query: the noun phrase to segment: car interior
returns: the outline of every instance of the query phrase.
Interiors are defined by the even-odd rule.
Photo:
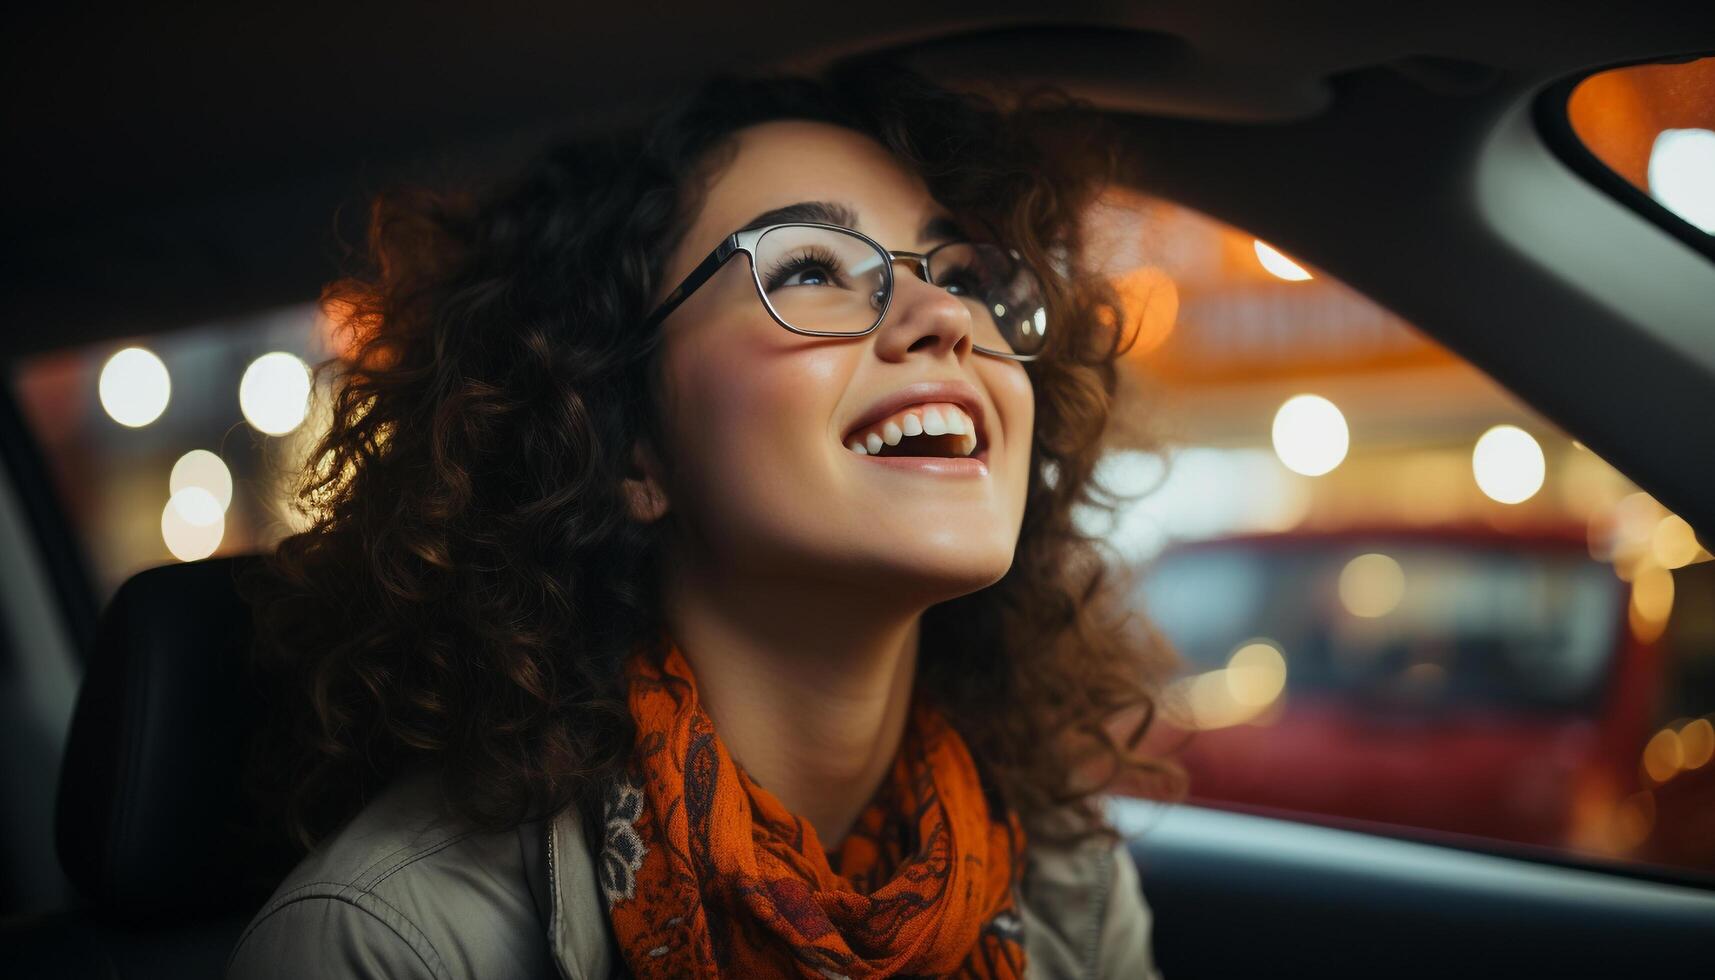
[[[892,56],[954,86],[1059,86],[1112,118],[1131,165],[1122,181],[1260,235],[1403,317],[1615,467],[1706,537],[1715,528],[1715,240],[1604,178],[1563,122],[1571,87],[1593,71],[1646,62],[1685,62],[1715,53],[1715,7],[1707,3],[1468,2],[1421,8],[1335,0],[1303,6],[1243,1],[872,3],[858,16],[812,17],[781,2],[655,9],[506,3],[426,10],[402,4],[82,11],[43,5],[15,15],[4,62],[9,152],[4,156],[0,355],[8,359],[311,299],[336,268],[335,232],[361,226],[363,193],[398,177],[502,174],[555,134],[593,132],[631,119],[674,88],[713,70],[816,72],[844,58]],[[236,776],[252,698],[241,667],[250,618],[232,583],[248,554],[166,564],[134,574],[102,602],[60,503],[41,447],[8,388],[0,385],[0,658],[1,858],[0,973],[16,977],[177,977],[218,974],[239,932],[292,862],[252,840]],[[1152,910],[1155,957],[1167,978],[1314,974],[1319,976],[1661,974],[1715,961],[1715,878],[1419,840],[1238,811],[1124,798],[1112,802]]]

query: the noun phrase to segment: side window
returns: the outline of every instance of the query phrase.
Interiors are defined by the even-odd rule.
[[[1715,763],[1715,564],[1690,527],[1573,439],[1408,324],[1268,243],[1165,200],[1114,192],[1090,220],[1128,302],[1136,340],[1126,362],[1151,397],[1145,413],[1162,440],[1158,452],[1111,452],[1098,471],[1111,489],[1133,496],[1110,523],[1087,518],[1137,576],[1133,605],[1158,626],[1182,659],[1156,737],[1164,748],[1181,738],[1193,802],[1479,846],[1715,873]]]

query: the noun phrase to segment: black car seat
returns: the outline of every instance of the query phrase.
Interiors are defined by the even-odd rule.
[[[123,584],[103,611],[69,734],[59,785],[56,832],[59,861],[81,896],[79,907],[11,929],[0,941],[0,973],[8,977],[217,977],[241,929],[291,867],[294,856],[281,847],[258,843],[256,815],[239,789],[240,766],[247,737],[261,704],[243,669],[251,631],[249,608],[238,594],[235,577],[258,556],[239,556],[158,567],[137,574]]]

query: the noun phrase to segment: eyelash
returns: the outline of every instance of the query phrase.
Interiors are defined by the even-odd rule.
[[[770,291],[779,288],[783,280],[796,273],[809,268],[820,268],[828,272],[831,280],[838,281],[837,273],[838,261],[836,256],[826,249],[813,247],[802,254],[783,259],[772,268],[764,279],[765,290]]]

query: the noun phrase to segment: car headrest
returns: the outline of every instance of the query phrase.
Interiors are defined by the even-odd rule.
[[[262,896],[288,867],[277,867],[283,856],[258,850],[254,811],[239,787],[244,748],[262,702],[249,685],[246,667],[251,631],[250,611],[237,590],[236,577],[261,556],[248,555],[152,568],[127,579],[103,610],[75,710],[62,767],[57,810],[57,848],[62,867],[86,897],[107,910],[155,913],[232,904],[235,899]]]

